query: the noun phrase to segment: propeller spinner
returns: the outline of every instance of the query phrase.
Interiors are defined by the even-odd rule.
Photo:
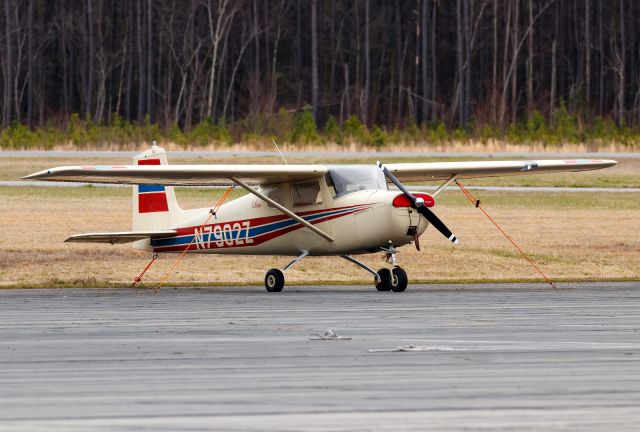
[[[376,165],[384,174],[411,202],[414,209],[419,213],[441,233],[449,240],[455,244],[458,244],[458,240],[456,237],[438,217],[426,206],[423,198],[414,196],[404,186],[379,160]]]

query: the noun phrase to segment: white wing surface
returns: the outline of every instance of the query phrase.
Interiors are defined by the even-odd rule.
[[[119,244],[132,242],[149,238],[159,238],[171,236],[176,234],[177,230],[165,230],[161,231],[146,231],[124,232],[100,233],[91,233],[75,235],[66,239],[65,242],[101,243]]]
[[[249,184],[266,184],[311,179],[321,177],[328,172],[328,167],[319,165],[147,165],[109,165],[105,166],[67,166],[52,168],[22,178],[32,180],[59,181],[101,183],[130,184],[158,184],[170,186],[194,186],[227,185],[232,183],[231,177],[237,178]]]
[[[412,182],[438,180],[445,180],[455,175],[459,178],[474,178],[554,172],[571,172],[593,170],[614,166],[617,162],[613,160],[591,159],[573,159],[569,160],[540,160],[518,161],[480,161],[458,162],[412,163],[386,164],[384,165],[402,181]]]
[[[105,166],[68,166],[52,168],[22,178],[32,180],[59,181],[100,183],[135,184],[158,184],[172,186],[193,186],[230,185],[233,177],[255,185],[304,180],[322,177],[329,171],[329,167],[322,165],[163,165],[159,166],[107,165]],[[566,160],[493,161],[415,163],[401,163],[384,165],[402,181],[415,182],[447,179],[455,175],[459,178],[472,178],[566,171],[573,172],[600,169],[614,166],[617,162],[612,160],[590,159]]]

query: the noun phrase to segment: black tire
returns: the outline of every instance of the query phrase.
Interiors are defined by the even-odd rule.
[[[285,282],[284,275],[282,271],[278,269],[270,269],[265,276],[265,286],[268,292],[281,292],[284,286]]]
[[[397,292],[402,292],[406,290],[408,283],[408,278],[406,272],[400,267],[394,267],[391,271],[391,275],[389,284],[392,291]]]
[[[391,272],[390,270],[386,268],[382,268],[377,272],[381,279],[381,282],[376,282],[376,287],[378,291],[390,291],[391,289],[390,283],[391,279]]]

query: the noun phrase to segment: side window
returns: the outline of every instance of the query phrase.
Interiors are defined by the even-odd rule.
[[[284,191],[280,185],[279,185],[271,187],[267,190],[265,194],[271,199],[279,204],[284,205]],[[273,208],[273,206],[269,203],[267,203],[269,207]]]
[[[322,203],[321,191],[319,182],[314,180],[291,185],[292,201],[293,207],[303,207]]]
[[[334,183],[332,178],[330,174],[326,174],[325,179],[331,198],[335,198],[337,195],[337,191]]]

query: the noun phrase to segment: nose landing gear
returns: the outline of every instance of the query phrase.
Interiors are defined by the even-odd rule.
[[[408,278],[406,273],[402,268],[398,266],[398,262],[396,256],[397,250],[393,245],[390,240],[387,247],[381,247],[377,250],[384,252],[386,261],[393,265],[393,269],[383,268],[376,272],[361,262],[348,255],[342,255],[341,257],[359,266],[374,275],[374,281],[377,291],[387,291],[402,292],[406,290],[408,283]]]
[[[391,271],[387,268],[383,268],[377,271],[380,281],[376,281],[376,289],[379,291],[390,291],[391,289],[390,283],[391,277]]]
[[[379,250],[385,253],[385,260],[393,266],[391,270],[384,268],[379,270],[378,273],[381,281],[376,283],[376,288],[380,291],[387,291],[402,292],[406,290],[408,283],[408,278],[406,273],[398,264],[397,255],[397,250],[393,245],[390,240],[386,248],[380,247]]]
[[[377,274],[380,276],[381,282],[376,284],[376,288],[380,291],[385,291],[402,292],[406,290],[408,283],[408,278],[406,272],[401,267],[397,266],[390,270],[386,268],[380,269]]]

